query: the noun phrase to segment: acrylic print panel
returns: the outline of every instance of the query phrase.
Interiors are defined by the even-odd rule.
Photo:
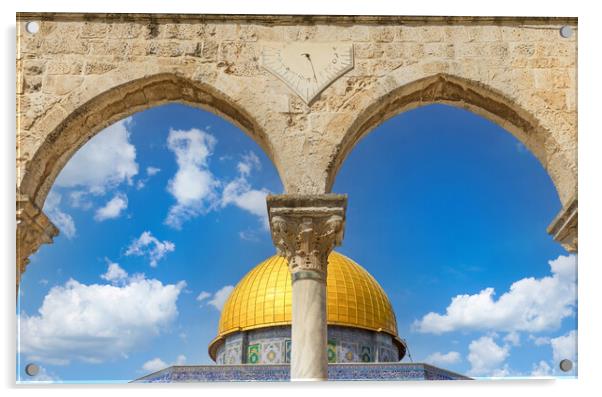
[[[369,17],[18,13],[17,18],[17,364],[17,383],[183,382],[325,380],[432,380],[577,377],[577,154],[576,101],[577,23],[575,18],[501,17]]]

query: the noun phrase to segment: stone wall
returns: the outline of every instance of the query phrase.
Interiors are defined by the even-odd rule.
[[[261,146],[275,164],[287,193],[316,194],[329,193],[341,164],[357,142],[384,120],[406,110],[431,103],[444,103],[468,109],[495,121],[523,142],[535,155],[549,173],[565,209],[576,200],[577,178],[577,20],[569,18],[361,17],[163,15],[128,14],[43,14],[21,13],[17,15],[17,194],[39,210],[58,173],[77,149],[106,126],[133,113],[164,103],[176,101],[210,110],[235,123]],[[335,80],[309,106],[281,80],[261,66],[262,50],[267,44],[294,42],[332,42],[353,44],[354,67]],[[40,30],[35,35],[25,30],[27,21],[39,21]],[[573,28],[572,36],[564,39],[558,31],[567,24]]]

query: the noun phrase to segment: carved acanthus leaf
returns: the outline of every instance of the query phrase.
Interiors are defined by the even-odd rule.
[[[334,247],[342,243],[344,224],[344,216],[346,199],[343,195],[338,201],[328,200],[324,206],[315,206],[315,201],[308,202],[308,197],[302,197],[296,202],[284,202],[290,206],[278,205],[283,203],[272,199],[272,203],[268,202],[273,241],[279,253],[288,259],[290,272],[305,270],[316,271],[326,276],[328,256]],[[306,203],[311,205],[304,206],[304,198]]]

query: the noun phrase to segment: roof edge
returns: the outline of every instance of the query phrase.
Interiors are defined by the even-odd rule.
[[[504,16],[408,16],[386,15],[296,15],[274,14],[206,14],[144,13],[75,13],[53,12],[16,12],[16,21],[35,19],[45,21],[96,21],[100,20],[106,22],[174,22],[178,23],[189,22],[200,22],[229,23],[234,22],[273,25],[296,25],[300,24],[311,25],[316,23],[350,25],[356,24],[365,25],[458,25],[466,24],[477,25],[507,25],[511,26],[524,25],[577,25],[578,17]]]

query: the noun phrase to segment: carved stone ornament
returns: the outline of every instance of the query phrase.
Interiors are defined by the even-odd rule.
[[[320,273],[325,280],[327,268],[327,262],[328,256],[334,247],[342,243],[345,217],[346,196],[338,195],[305,196],[287,195],[280,196],[269,196],[267,200],[273,241],[280,254],[288,259],[290,272],[294,274],[301,271],[312,271]]]
[[[47,244],[52,243],[54,237],[58,235],[59,231],[52,223],[45,214],[26,197],[19,196],[16,203],[16,218],[17,222],[16,239],[17,266],[16,273],[16,283],[18,288],[21,274],[25,271],[26,267],[29,262],[29,256],[36,252],[39,248],[41,244]]]
[[[575,196],[569,203],[557,216],[552,222],[548,228],[547,232],[569,252],[574,253],[578,252],[578,201]]]
[[[264,46],[262,52],[262,66],[281,80],[287,85],[308,105],[325,89],[337,79],[352,69],[354,65],[353,56],[353,45],[349,43],[337,43],[294,42],[290,43],[272,43]]]

